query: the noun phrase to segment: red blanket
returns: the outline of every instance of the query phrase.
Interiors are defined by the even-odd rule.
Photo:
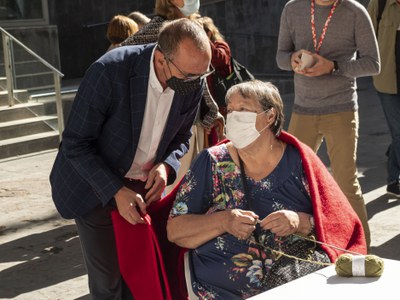
[[[166,230],[166,225],[168,218],[178,187],[178,184],[171,193],[159,201],[154,203],[147,209],[148,213],[145,217],[147,224],[143,224],[133,225],[129,223],[116,211],[112,211],[112,216],[116,241],[118,258],[121,274],[131,291],[135,300],[184,300],[188,299],[185,281],[183,259],[184,249],[168,241]]]
[[[172,192],[164,198],[150,206],[148,210],[149,215],[145,218],[148,224],[144,225],[132,225],[123,219],[116,210],[112,214],[118,254],[119,263],[122,275],[133,294],[135,300],[179,300],[187,299],[187,293],[184,276],[183,265],[183,256],[184,250],[176,245],[168,242],[166,232],[166,224],[179,184]],[[300,142],[294,137],[286,132],[282,132],[279,138],[283,141],[296,147],[301,155],[304,170],[308,180],[313,207],[317,240],[345,249],[357,252],[366,255],[366,244],[361,222],[344,195],[325,166],[311,149]],[[332,262],[343,252],[327,246],[322,246],[329,256]]]
[[[323,163],[313,151],[307,146],[300,142],[293,136],[283,131],[278,138],[287,143],[294,145],[298,150],[301,156],[303,162],[303,166],[309,185],[313,207],[317,240],[326,243],[345,249],[363,254],[367,254],[367,248],[363,228],[361,222],[345,196]],[[334,263],[338,256],[344,252],[326,246],[322,246],[329,256]]]

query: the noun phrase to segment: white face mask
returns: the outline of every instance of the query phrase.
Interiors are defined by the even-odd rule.
[[[182,7],[178,7],[182,14],[186,16],[186,17],[191,15],[191,14],[195,13],[199,10],[200,4],[200,0],[184,0],[184,6]]]
[[[260,135],[260,133],[268,127],[268,125],[259,132],[256,128],[256,120],[257,116],[264,113],[268,111],[268,110],[258,114],[253,112],[241,112],[235,111],[228,113],[226,123],[226,136],[232,143],[237,149],[242,149],[254,142]]]

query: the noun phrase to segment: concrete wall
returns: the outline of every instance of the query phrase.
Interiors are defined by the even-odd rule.
[[[289,78],[291,74],[278,69],[275,62],[275,56],[281,11],[288,0],[201,0],[200,14],[212,17],[230,45],[235,58],[247,67],[258,77],[267,78]],[[104,54],[108,46],[108,42],[105,36],[108,21],[116,14],[126,14],[137,9],[148,15],[152,15],[155,1],[121,0],[48,0],[50,24],[56,25],[58,29],[61,69],[67,79],[82,77],[85,71],[91,63]],[[365,6],[369,0],[360,0]]]
[[[138,10],[150,15],[153,11],[154,1],[121,0],[48,0],[49,15],[50,23],[58,27],[60,54],[62,71],[67,79],[82,77],[85,71],[91,63],[105,53],[109,45],[106,35],[107,24],[112,17],[117,14],[127,14],[134,10]]]
[[[215,3],[203,5],[201,9],[202,15],[207,15],[213,18],[216,24],[224,35],[231,48],[234,57],[239,61],[250,69],[255,75],[276,74],[283,74],[277,67],[275,61],[276,43],[279,30],[280,16],[282,9],[287,1],[265,0],[227,0]]]

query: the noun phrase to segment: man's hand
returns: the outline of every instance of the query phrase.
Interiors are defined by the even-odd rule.
[[[150,189],[145,196],[145,200],[147,205],[151,203],[160,199],[163,192],[166,186],[167,182],[168,175],[171,169],[169,165],[165,163],[159,163],[152,168],[149,173],[147,181],[144,189]]]
[[[291,65],[294,72],[298,74],[302,74],[302,76],[305,72],[304,70],[300,70],[301,68],[302,61],[301,60],[302,53],[306,53],[312,55],[312,53],[311,52],[307,50],[302,49],[291,54]]]
[[[116,202],[118,210],[121,216],[125,219],[130,223],[134,225],[141,223],[146,223],[142,217],[142,216],[146,215],[146,205],[141,195],[125,187],[123,187],[115,194],[114,198]]]
[[[331,73],[334,67],[334,65],[333,61],[327,59],[319,55],[320,54],[313,53],[312,55],[316,61],[316,63],[310,68],[305,68],[303,71],[303,75],[309,77],[315,77]]]

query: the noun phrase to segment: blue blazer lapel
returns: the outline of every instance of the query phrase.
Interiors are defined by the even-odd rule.
[[[177,123],[177,120],[179,120],[180,114],[182,110],[182,106],[184,102],[183,96],[178,95],[175,92],[170,112],[167,121],[164,133],[162,139],[162,141],[168,138],[168,133],[171,133],[175,131],[174,129]]]
[[[142,127],[146,103],[150,68],[151,56],[154,46],[144,48],[142,55],[138,56],[138,60],[135,66],[134,73],[130,80],[130,96],[131,118],[131,124],[133,125],[132,136],[133,145],[132,149],[135,153],[139,140]]]

